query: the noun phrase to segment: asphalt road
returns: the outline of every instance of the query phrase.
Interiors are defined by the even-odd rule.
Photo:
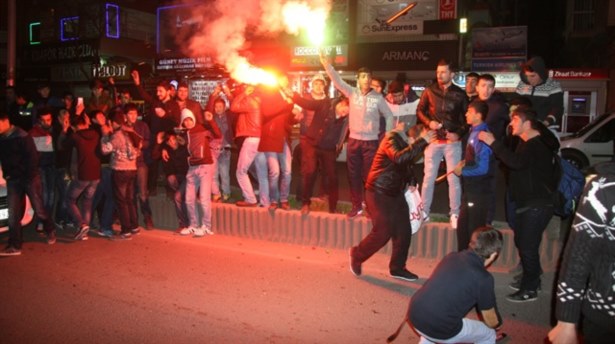
[[[91,235],[89,241],[73,242],[69,232],[59,233],[58,244],[49,246],[34,233],[27,233],[22,256],[0,259],[0,343],[332,343],[383,343],[402,320],[410,297],[429,275],[437,262],[410,259],[408,267],[422,278],[415,283],[393,280],[387,274],[388,256],[378,254],[363,265],[364,276],[356,278],[349,272],[347,252],[217,235],[201,238],[181,237],[165,230],[155,230],[142,233],[131,241],[117,242]],[[510,280],[506,273],[495,272],[499,307],[505,321],[503,329],[509,336],[509,343],[541,343],[549,328],[551,292],[542,292],[537,302],[513,304],[504,300]],[[417,337],[407,326],[396,341],[400,343],[417,342]],[[0,244],[6,245],[6,233],[0,238]]]

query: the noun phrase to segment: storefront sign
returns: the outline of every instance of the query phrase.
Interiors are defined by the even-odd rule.
[[[91,68],[88,68],[88,64],[72,63],[74,64],[66,64],[55,66],[50,69],[50,78],[52,82],[70,82],[87,81],[92,78],[91,72]]]
[[[456,17],[457,4],[457,0],[440,0],[439,3],[439,19],[455,19]]]
[[[207,56],[203,56],[201,57],[189,57],[169,58],[165,58],[157,59],[155,68],[156,72],[189,72],[206,69],[212,68],[214,64],[211,57]]]
[[[388,1],[376,0],[363,0],[358,4],[357,27],[357,38],[390,35],[400,36],[407,35],[419,35],[423,34],[423,21],[438,19],[436,10],[437,0],[422,0],[406,1],[392,0]],[[417,6],[412,9],[406,14],[398,18],[389,25],[385,22],[394,15],[408,6],[412,2],[417,2]]]
[[[518,71],[521,69],[521,65],[526,61],[525,57],[515,57],[511,58],[504,58],[482,59],[472,59],[472,71],[480,72],[481,71]]]
[[[396,70],[402,71],[409,70],[435,70],[439,59],[444,58],[452,61],[456,60],[458,41],[421,41],[419,42],[396,42],[386,43],[358,44],[356,53],[358,66],[365,66],[373,70],[383,70],[381,71]]]
[[[527,53],[527,26],[516,26],[513,27],[476,28],[472,30],[472,59],[483,58],[519,57],[525,58]]]
[[[321,65],[319,57],[319,48],[311,46],[299,46],[293,48],[291,54],[291,67],[320,67]],[[332,45],[323,47],[326,55],[331,57],[335,66],[345,67],[348,66],[348,46],[344,44],[345,45]]]
[[[115,63],[117,64],[96,65],[92,65],[92,74],[94,78],[98,78],[105,79],[112,77],[117,80],[129,80],[130,78],[128,65],[125,63]]]
[[[92,61],[93,58],[98,57],[98,43],[78,41],[76,42],[67,42],[59,44],[48,44],[29,46],[23,49],[23,64],[49,64],[73,62],[81,62]]]
[[[557,79],[581,79],[588,80],[586,79],[597,80],[605,80],[609,79],[609,75],[608,70],[598,69],[554,69],[549,71],[549,77]]]

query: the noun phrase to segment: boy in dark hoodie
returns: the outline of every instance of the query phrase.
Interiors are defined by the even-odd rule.
[[[190,226],[181,230],[179,235],[188,235],[192,234],[196,237],[201,237],[207,234],[213,234],[211,227],[211,185],[213,177],[213,158],[211,153],[210,142],[212,138],[221,138],[221,133],[215,121],[211,112],[206,112],[204,124],[198,124],[193,112],[186,108],[182,110],[181,121],[181,125],[186,131],[186,139],[188,150],[190,155],[188,159],[189,166],[186,178],[186,189],[185,202],[190,223]],[[201,220],[199,224],[196,206],[196,196],[197,188],[199,191],[199,200],[202,212]]]
[[[77,172],[70,184],[67,192],[66,205],[73,220],[78,229],[74,237],[75,240],[87,240],[92,211],[93,198],[101,178],[101,162],[100,141],[101,135],[94,129],[89,127],[86,115],[75,117],[74,124],[77,130],[66,138],[63,149],[70,151],[75,148],[77,152],[77,161],[78,163]],[[78,199],[81,198],[81,209],[78,208]]]
[[[186,177],[189,167],[188,163],[189,153],[185,145],[185,141],[178,136],[173,130],[166,133],[162,132],[158,133],[156,142],[152,149],[152,158],[156,160],[162,159],[163,163],[163,169],[166,175],[167,187],[173,194],[173,199],[179,227],[177,233],[190,226],[187,215],[187,211],[184,202],[186,187]]]
[[[530,99],[537,114],[537,119],[548,127],[555,126],[560,126],[563,113],[563,92],[560,83],[548,77],[548,71],[542,58],[538,56],[532,58],[522,65],[522,69],[520,73],[521,80],[516,89],[516,93],[521,96],[525,96]]]
[[[21,221],[24,214],[25,197],[28,196],[38,218],[43,222],[48,244],[56,244],[56,233],[51,216],[45,209],[43,205],[41,179],[39,171],[37,167],[39,156],[32,138],[22,129],[12,125],[7,114],[0,111],[0,162],[2,166],[3,177],[6,181],[7,192],[9,232],[8,246],[0,252],[0,256],[11,256],[20,255],[23,239]]]

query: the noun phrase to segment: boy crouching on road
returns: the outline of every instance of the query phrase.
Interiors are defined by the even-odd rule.
[[[468,249],[461,252],[450,253],[439,263],[432,275],[418,291],[412,296],[408,312],[408,319],[412,327],[417,331],[421,338],[419,343],[423,344],[432,343],[476,343],[480,344],[495,343],[496,339],[496,328],[500,326],[502,321],[497,309],[494,287],[494,277],[485,269],[497,258],[502,246],[502,235],[498,230],[488,227],[483,227],[474,231]],[[468,312],[476,306],[480,312],[484,321],[472,320],[465,317]]]

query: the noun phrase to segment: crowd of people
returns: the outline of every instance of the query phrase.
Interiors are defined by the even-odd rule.
[[[402,78],[387,84],[366,68],[358,69],[356,87],[345,82],[324,54],[319,57],[327,76],[342,96],[330,99],[324,74],[312,77],[307,94],[294,93],[285,77],[273,88],[241,84],[231,90],[225,82],[217,86],[204,107],[188,97],[188,84],[159,82],[152,96],[144,88],[138,71],[132,71],[133,82],[148,111],[142,114],[127,90],[116,92],[112,78],[109,92],[98,79],[91,83],[91,97],[85,101],[66,92],[61,99],[51,95],[49,84],[40,84],[37,97],[31,100],[25,91],[14,88],[14,99],[0,115],[0,159],[8,190],[9,224],[8,246],[0,252],[2,256],[20,255],[23,240],[20,222],[27,194],[49,245],[56,242],[56,227],[74,227],[74,240],[86,240],[94,227],[94,214],[98,219],[97,234],[117,240],[129,240],[140,231],[138,213],[140,209],[145,230],[155,227],[149,200],[162,171],[177,214],[178,234],[199,237],[214,233],[211,218],[211,202],[230,202],[231,146],[239,150],[235,175],[243,198],[235,203],[240,207],[265,207],[270,211],[289,210],[292,158],[291,127],[299,124],[301,158],[300,213],[308,216],[318,173],[328,200],[328,211],[335,214],[339,197],[336,158],[347,142],[347,164],[352,208],[346,215],[350,220],[364,213],[371,218],[373,227],[368,236],[350,250],[350,269],[354,275],[361,275],[361,265],[390,240],[394,243],[389,268],[392,277],[412,281],[419,277],[405,268],[411,239],[408,205],[403,195],[408,185],[417,183],[412,167],[420,157],[424,157],[424,176],[422,184],[423,222],[429,222],[435,182],[442,160],[446,164],[451,227],[456,229],[459,255],[445,259],[429,281],[413,299],[413,311],[445,312],[450,302],[423,302],[421,298],[439,293],[430,289],[450,285],[451,271],[476,271],[479,280],[460,275],[455,281],[467,280],[468,287],[483,293],[481,298],[456,301],[479,305],[489,328],[500,323],[492,290],[494,281],[482,269],[494,260],[501,247],[501,234],[489,227],[494,219],[496,196],[495,172],[499,168],[505,169],[509,188],[506,196],[507,216],[521,260],[521,268],[510,287],[517,290],[506,298],[513,303],[537,300],[542,274],[538,252],[543,232],[553,214],[550,194],[557,180],[552,157],[560,147],[549,126],[560,124],[562,112],[562,89],[547,74],[543,59],[535,57],[523,65],[517,96],[510,101],[495,89],[495,78],[489,74],[468,73],[465,91],[452,83],[455,71],[450,62],[438,61],[435,81],[418,98]],[[494,333],[464,320],[463,326],[453,321],[450,328],[441,328],[410,313],[409,318],[425,341],[453,342],[470,338],[472,331],[480,331],[480,342],[493,342]],[[121,230],[115,234],[112,223],[118,218]]]

